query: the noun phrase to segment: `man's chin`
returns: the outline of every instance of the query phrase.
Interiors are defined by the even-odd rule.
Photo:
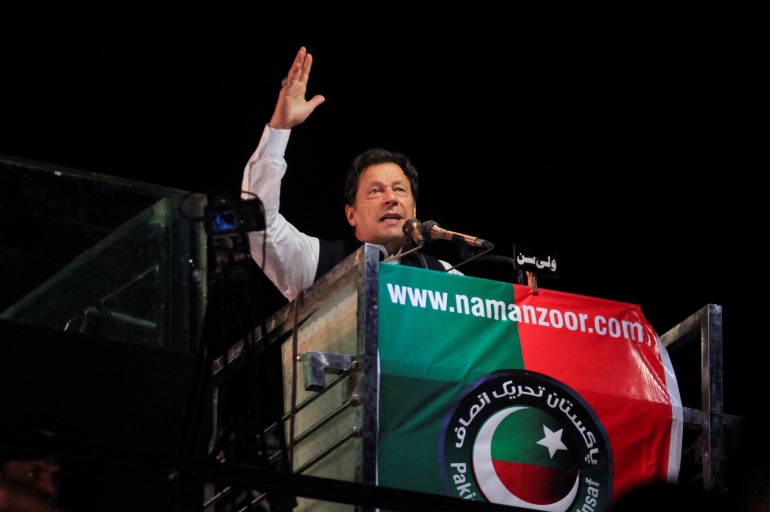
[[[395,252],[405,244],[406,240],[402,233],[400,236],[380,237],[377,242],[372,242],[381,245],[389,249],[390,252]]]

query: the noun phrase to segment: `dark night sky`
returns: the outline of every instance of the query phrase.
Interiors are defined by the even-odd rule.
[[[758,139],[753,123],[756,40],[752,13],[676,9],[540,10],[484,2],[455,7],[399,2],[345,9],[270,6],[258,1],[247,7],[196,6],[178,2],[161,7],[66,8],[5,14],[1,50],[3,94],[0,153],[187,190],[211,193],[239,188],[242,170],[271,114],[280,85],[299,46],[305,44],[316,59],[308,91],[328,98],[305,124],[294,131],[288,150],[289,169],[283,187],[283,213],[301,229],[322,237],[346,235],[341,192],[344,173],[353,157],[367,147],[382,146],[408,154],[421,172],[420,220],[436,219],[445,228],[492,240],[497,255],[512,256],[514,243],[557,252],[562,261],[560,278],[540,281],[541,287],[638,304],[660,334],[710,303],[724,306],[726,411],[742,415],[750,406],[744,392],[759,365],[747,281],[761,272],[762,262],[754,260],[746,229],[761,228],[749,215],[753,185],[748,172],[758,165],[749,156]],[[510,280],[514,274],[501,272],[496,278]]]

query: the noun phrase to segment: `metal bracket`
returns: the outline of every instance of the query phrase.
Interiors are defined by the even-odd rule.
[[[358,362],[353,356],[349,355],[310,351],[306,353],[302,356],[305,391],[321,391],[325,386],[327,373],[339,374],[352,371],[358,369],[360,366]]]

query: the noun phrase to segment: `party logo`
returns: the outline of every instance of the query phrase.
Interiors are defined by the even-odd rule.
[[[450,496],[538,510],[557,512],[584,510],[599,512],[607,508],[612,494],[612,455],[606,432],[587,403],[571,388],[544,374],[523,370],[501,370],[486,375],[469,387],[458,399],[443,423],[439,447],[439,462],[445,492]]]

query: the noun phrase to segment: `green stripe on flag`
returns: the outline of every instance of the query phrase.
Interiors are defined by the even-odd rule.
[[[523,362],[517,324],[508,318],[509,306],[515,303],[511,284],[396,265],[380,264],[378,342],[380,361],[380,386],[378,452],[378,472],[380,485],[440,494],[444,494],[438,462],[438,445],[443,421],[464,389],[482,376],[503,368],[522,369]]]

